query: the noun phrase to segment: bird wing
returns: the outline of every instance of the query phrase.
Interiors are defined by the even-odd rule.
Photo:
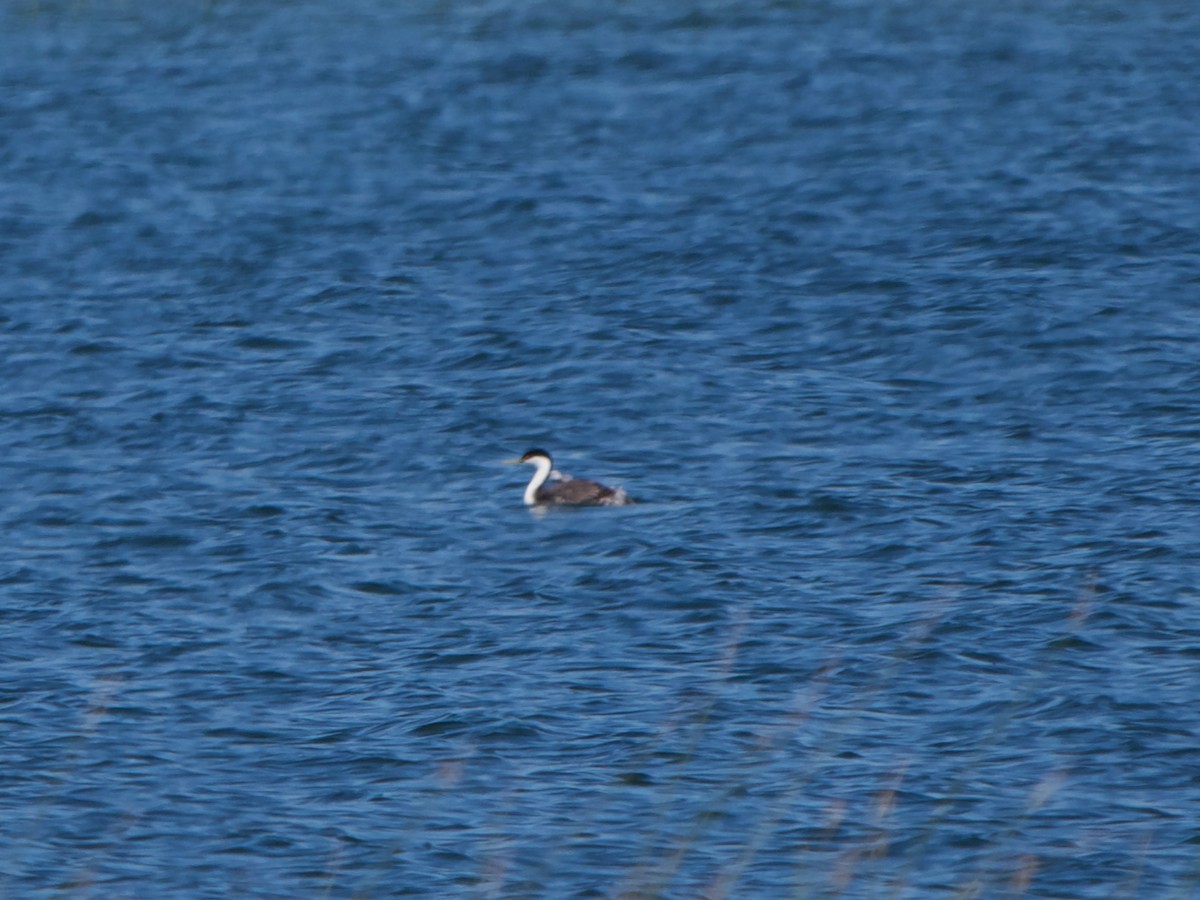
[[[538,491],[538,499],[543,502],[556,503],[582,503],[597,502],[613,493],[612,489],[592,481],[584,479],[573,479],[568,481],[559,482],[545,486]]]

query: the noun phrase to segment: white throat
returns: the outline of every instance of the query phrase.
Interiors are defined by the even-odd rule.
[[[538,491],[550,476],[552,465],[551,460],[542,456],[536,456],[528,461],[536,466],[536,470],[524,492],[524,503],[531,506],[536,504],[536,495]]]

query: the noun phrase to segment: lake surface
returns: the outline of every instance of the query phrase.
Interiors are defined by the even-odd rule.
[[[0,11],[0,897],[861,898],[891,897],[1190,898],[1200,895],[1200,10],[1193,0],[1143,2],[500,2],[13,2]],[[499,464],[533,445],[551,449],[561,470],[626,487],[637,506],[533,513],[520,503],[528,471]]]

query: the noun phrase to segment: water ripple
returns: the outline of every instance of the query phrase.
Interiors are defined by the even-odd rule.
[[[697,8],[352,3],[95,9],[64,3],[14,4],[0,13],[5,208],[0,213],[3,466],[0,613],[6,652],[0,893],[186,896],[958,896],[1189,896],[1195,890],[1197,529],[1194,127],[1180,86],[1196,83],[1197,11],[1173,0],[1122,10],[1057,3],[1024,11],[888,2],[865,18],[853,3]],[[626,487],[636,506],[531,514],[520,502],[523,473],[498,462],[537,444],[552,448],[560,469]]]

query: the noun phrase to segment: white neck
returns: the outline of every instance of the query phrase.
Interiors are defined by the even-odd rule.
[[[536,466],[536,471],[527,486],[524,493],[524,504],[529,505],[535,505],[537,491],[546,481],[550,475],[552,466],[551,461],[545,457],[537,456],[529,461]]]

